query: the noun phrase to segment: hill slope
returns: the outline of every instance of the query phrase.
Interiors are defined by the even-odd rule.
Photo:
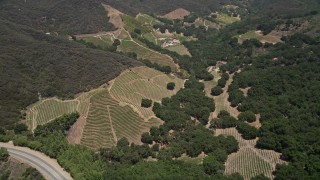
[[[92,0],[88,1],[84,0],[44,0],[40,1],[32,0],[2,0],[0,3],[0,16],[5,18],[10,21],[20,24],[30,26],[46,32],[57,32],[60,34],[79,34],[92,33],[100,31],[104,31],[113,30],[114,28],[112,24],[108,23],[108,19],[104,8],[99,0]]]
[[[226,3],[226,4],[231,2],[228,0],[196,0],[198,1],[192,0],[156,0],[158,1],[150,0],[137,1],[135,0],[103,0],[106,4],[110,5],[119,10],[127,14],[134,15],[138,14],[140,12],[151,14],[162,15],[166,14],[174,10],[179,8],[183,8],[189,11],[191,11],[199,13],[207,13],[218,9],[221,5]]]
[[[53,96],[70,97],[79,92],[84,91],[102,84],[117,76],[120,72],[129,67],[139,65],[137,61],[112,53],[85,48],[85,47],[74,42],[57,37],[45,35],[44,33],[26,26],[18,25],[12,22],[5,20],[0,17],[0,100],[0,125],[6,125],[17,121],[20,114],[19,110],[38,100],[38,93],[42,96]]]

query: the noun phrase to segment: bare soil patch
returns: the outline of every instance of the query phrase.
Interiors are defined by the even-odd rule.
[[[247,123],[250,125],[257,128],[258,130],[262,125],[260,121],[261,114],[260,116],[260,114],[256,114],[256,121],[251,123]]]
[[[102,4],[106,11],[107,11],[107,15],[109,18],[109,22],[113,24],[117,29],[123,28],[124,26],[124,24],[120,15],[120,14],[124,14],[123,13],[108,5]]]
[[[86,121],[86,119],[82,116],[81,115],[78,119],[73,125],[70,129],[67,136],[67,139],[70,144],[80,144],[80,143],[82,136],[83,131]]]
[[[182,8],[179,8],[175,10],[171,12],[170,12],[162,17],[165,17],[163,18],[174,19],[183,19],[184,17],[189,15],[190,13],[190,12]]]
[[[243,92],[244,96],[247,97],[248,95],[248,90],[252,87],[248,87],[243,89],[241,88],[238,89]]]

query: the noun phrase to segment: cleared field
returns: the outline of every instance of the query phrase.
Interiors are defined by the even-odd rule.
[[[26,119],[27,121],[27,125],[30,129],[34,129],[37,125],[41,125],[46,123],[64,114],[69,113],[76,112],[79,101],[76,100],[62,101],[56,98],[51,98],[39,102],[28,108],[27,113]]]
[[[167,49],[171,51],[176,52],[181,55],[186,55],[191,56],[191,55],[187,48],[183,45],[174,45],[176,46],[171,46],[165,49]]]
[[[271,150],[263,150],[255,148],[256,143],[258,139],[252,140],[244,140],[235,128],[228,128],[226,129],[217,129],[215,132],[216,136],[221,135],[231,136],[235,137],[239,144],[240,149],[239,151],[228,156],[226,164],[225,174],[240,173],[244,178],[249,180],[251,178],[262,173],[269,178],[273,179],[272,172],[275,170],[276,164],[280,164],[287,163],[279,158],[281,154]]]
[[[173,95],[180,89],[183,87],[183,80],[167,75],[153,69],[145,67],[137,67],[139,68],[134,68],[123,73],[116,78],[110,90],[110,94],[117,100],[131,105],[136,111],[140,113],[142,117],[148,119],[154,116],[154,114],[150,108],[141,108],[141,100],[144,98],[152,99],[154,101],[160,102],[163,97],[169,97]],[[175,82],[176,86],[175,90],[171,91],[167,90],[166,86],[168,82]]]
[[[269,35],[270,34],[266,35],[263,35],[261,32],[257,31],[248,31],[247,33],[237,36],[238,40],[239,43],[243,43],[244,40],[251,39],[256,39],[263,43],[265,43],[266,42],[275,44],[276,43],[282,42],[280,38],[275,36]]]
[[[149,59],[151,62],[156,63],[163,66],[170,66],[174,71],[176,68],[176,66],[171,58],[167,56],[149,49],[143,46],[132,41],[122,41],[120,47],[119,45],[117,50],[121,52],[135,52],[137,55],[139,60],[140,59]]]

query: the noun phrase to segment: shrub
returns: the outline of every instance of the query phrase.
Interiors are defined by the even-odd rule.
[[[222,78],[218,80],[218,86],[223,87],[221,88],[225,87],[227,80],[223,78]]]
[[[217,86],[211,89],[211,95],[216,96],[217,96],[223,93],[223,89],[219,86]]]
[[[240,114],[239,113],[238,120],[243,121],[251,122],[255,122],[256,120],[255,114],[251,111],[248,111],[244,112]]]
[[[171,82],[167,84],[167,89],[170,90],[174,90],[175,86],[175,83],[173,82]]]
[[[254,139],[256,138],[258,134],[258,130],[254,127],[247,124],[243,122],[239,122],[237,127],[235,128],[237,129],[239,133],[241,133],[243,138],[247,140]]]
[[[14,132],[17,134],[21,134],[23,132],[27,131],[28,129],[26,125],[24,124],[17,124],[14,128]]]
[[[5,162],[8,160],[9,154],[7,150],[7,149],[2,147],[1,149],[0,147],[0,161]]]
[[[141,142],[148,144],[152,144],[153,140],[152,136],[148,133],[150,132],[146,132],[142,134],[141,138]]]
[[[143,99],[142,98],[141,107],[148,108],[152,106],[152,100],[148,99]]]

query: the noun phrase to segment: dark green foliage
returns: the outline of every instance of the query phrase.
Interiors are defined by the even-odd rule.
[[[211,89],[211,95],[216,96],[217,96],[223,93],[223,89],[219,86],[217,86]]]
[[[238,108],[241,112],[250,111],[261,114],[261,118],[262,126],[259,130],[259,139],[257,143],[257,148],[270,149],[283,153],[281,158],[289,162],[289,166],[279,166],[275,174],[278,179],[294,179],[294,177],[302,177],[307,179],[318,176],[318,169],[316,164],[320,162],[317,149],[320,141],[316,138],[319,133],[320,121],[318,115],[320,98],[315,91],[320,87],[319,80],[320,75],[319,70],[319,62],[320,54],[318,46],[319,42],[314,39],[303,34],[298,34],[284,38],[286,44],[280,44],[272,48],[268,54],[260,56],[254,59],[252,66],[234,77],[234,83],[240,88],[251,87],[248,93],[248,97],[244,98]],[[279,57],[278,61],[273,61],[271,57]],[[254,139],[255,129],[251,136]],[[239,131],[244,128],[239,126]]]
[[[243,122],[239,122],[236,128],[243,138],[247,140],[254,139],[256,138],[258,134],[258,130],[254,127],[249,125],[248,124]]]
[[[219,87],[224,88],[226,84],[227,80],[221,77],[218,81],[218,86],[221,86]]]
[[[141,30],[136,28],[134,30],[135,33],[140,35],[141,34]]]
[[[218,114],[219,115],[216,117],[221,118],[231,117],[231,116],[229,112],[225,110],[221,110]]]
[[[111,167],[113,166],[108,167],[109,170],[105,174],[105,178],[108,179],[164,179],[206,179],[210,177],[205,174],[201,166],[193,164],[188,164],[181,161],[174,161],[170,160],[170,161],[146,162],[141,162],[129,168],[121,167]]]
[[[28,168],[24,171],[26,172],[23,172],[22,177],[22,179],[28,180],[28,179],[32,180],[30,179],[35,180],[42,180],[44,179],[40,173],[39,171],[38,171],[34,168],[30,168],[32,167]]]
[[[224,172],[224,168],[223,164],[219,163],[214,156],[212,156],[208,155],[210,156],[205,157],[203,161],[203,164],[204,170],[207,174],[212,175],[220,173],[223,174]]]
[[[24,124],[21,123],[16,125],[15,124],[14,131],[16,134],[22,134],[20,133],[24,132],[28,130],[28,127]]]
[[[213,119],[211,122],[210,128],[220,128],[224,129],[227,128],[236,127],[238,123],[238,122],[234,117],[230,116],[230,113],[224,110],[222,111],[220,111],[218,115],[218,118]]]
[[[141,142],[145,143],[146,144],[152,144],[153,140],[153,139],[149,132],[146,132],[142,134],[141,138]]]
[[[151,150],[156,152],[159,151],[159,144],[154,144],[151,148]]]
[[[217,149],[215,150],[211,153],[207,155],[209,156],[213,156],[217,159],[216,160],[222,163],[225,163],[228,157],[228,154],[225,150],[221,149]]]
[[[6,133],[4,129],[0,127],[0,135],[5,135]]]
[[[223,74],[222,72],[221,78],[226,79],[224,80],[229,80],[229,74],[225,72]]]
[[[167,85],[167,89],[170,90],[174,90],[175,86],[175,83],[173,82],[169,82]]]
[[[9,154],[6,148],[1,147],[0,150],[0,162],[6,162],[8,160]]]
[[[94,33],[104,31],[109,31],[115,29],[111,23],[108,23],[108,18],[105,14],[105,9],[101,6],[101,2],[97,0],[93,0],[89,2],[84,0],[61,0],[53,1],[45,0],[40,3],[35,1],[30,1],[26,3],[23,1],[14,0],[12,1],[2,1],[0,5],[1,11],[0,16],[18,24],[35,28],[44,32],[50,32],[52,33],[57,32],[60,34],[69,34],[69,35]],[[17,9],[24,9],[19,13],[13,14],[11,13]]]
[[[196,14],[192,13],[190,14],[189,15],[184,17],[183,21],[189,23],[194,23],[195,21],[198,17]]]
[[[34,131],[34,135],[37,136],[45,136],[51,133],[57,131],[61,131],[59,132],[64,133],[69,130],[72,125],[76,122],[79,116],[79,113],[71,113],[73,114],[64,115],[58,118],[43,125],[38,125]]]
[[[141,107],[148,108],[152,106],[152,100],[148,99],[143,99],[142,98]]]
[[[117,143],[117,147],[125,147],[129,146],[129,142],[127,138],[124,137],[120,139],[120,141],[119,139]]]
[[[126,165],[131,165],[135,164],[144,159],[147,158],[152,155],[152,152],[148,145],[137,145],[131,144],[130,146],[120,143],[124,146],[119,146],[119,144],[115,147],[110,148],[106,149],[102,149],[100,150],[100,154],[104,159],[107,162],[111,161],[112,162],[117,162]]]
[[[228,179],[231,180],[244,180],[244,178],[238,173],[234,173],[230,175],[229,174]]]
[[[113,43],[113,46],[117,47],[117,45],[118,47],[121,43],[119,39],[115,39]]]
[[[0,176],[0,180],[8,180],[10,176],[11,172],[10,170],[5,170],[7,171],[1,172]]]
[[[170,66],[162,66],[156,63],[153,63],[149,60],[145,59],[141,61],[147,66],[151,68],[153,68],[160,71],[165,73],[166,74],[170,74],[172,71]]]
[[[254,177],[251,178],[251,180],[268,180],[270,179],[263,174],[259,174],[261,175],[258,175]]]
[[[129,14],[133,16],[137,15],[139,13],[143,13],[159,15],[163,15],[168,13],[179,8],[183,8],[189,11],[204,14],[209,14],[213,11],[218,10],[222,4],[230,2],[230,1],[213,0],[207,1],[209,0],[200,0],[196,1],[190,0],[172,0],[169,5],[167,0],[159,0],[156,2],[152,0],[142,0],[138,1],[134,0],[103,0],[107,4],[112,6],[124,13]],[[170,24],[171,20],[166,19],[161,17],[161,21],[167,24]]]
[[[245,111],[247,112],[240,113],[238,117],[238,120],[242,121],[246,121],[250,123],[255,122],[256,120],[255,114],[251,111]]]
[[[224,129],[227,128],[236,127],[238,123],[236,119],[232,117],[226,117],[224,118],[216,118],[212,120],[211,125],[210,127],[213,128],[220,128]]]
[[[245,96],[244,96],[242,91],[238,89],[234,90],[233,90],[229,92],[229,94],[228,101],[231,102],[231,106],[234,107],[235,107],[241,103],[245,98]]]
[[[179,101],[186,113],[198,119],[201,123],[206,124],[207,124],[210,113],[214,111],[215,107],[213,100],[205,96],[203,92],[201,92],[187,88],[180,90],[178,94],[172,99],[176,99]]]
[[[204,89],[204,84],[200,82],[199,82],[194,78],[192,77],[186,81],[184,85],[185,88],[195,89],[201,91],[205,90]]]

